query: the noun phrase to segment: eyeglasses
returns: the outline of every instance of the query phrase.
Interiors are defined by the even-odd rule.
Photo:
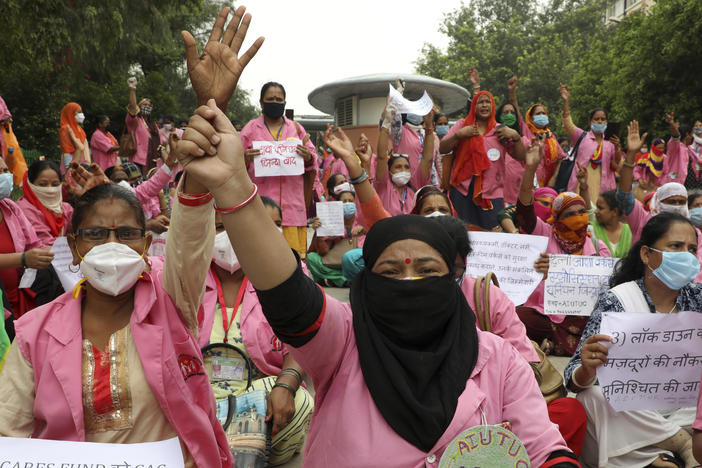
[[[95,227],[90,227],[77,230],[76,235],[80,237],[83,241],[96,242],[107,240],[111,232],[115,232],[117,239],[122,242],[127,242],[139,240],[145,236],[145,229],[126,226],[124,227],[111,228]]]

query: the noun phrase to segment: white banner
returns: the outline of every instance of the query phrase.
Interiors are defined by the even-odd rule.
[[[676,314],[626,313],[603,313],[599,332],[612,337],[613,343],[601,342],[609,348],[607,362],[599,367],[597,373],[599,384],[605,397],[615,411],[666,409],[696,406],[702,372],[702,314],[694,312],[681,312]]]
[[[304,159],[297,152],[297,146],[303,143],[298,139],[293,140],[275,141],[253,141],[252,148],[258,150],[262,153],[254,158],[255,177],[285,176],[300,175],[304,173]]]
[[[184,468],[182,452],[178,438],[157,442],[128,444],[116,444],[81,442],[73,442],[24,438],[0,438],[0,468],[73,468],[77,467],[106,468]]]
[[[544,314],[589,316],[592,311],[601,290],[606,289],[615,263],[620,259],[607,257],[552,254],[550,257],[548,277],[545,283],[544,304]]]
[[[467,260],[466,275],[473,277],[478,277],[490,272],[496,273],[500,287],[515,305],[520,305],[524,303],[543,279],[543,275],[535,271],[534,263],[539,257],[540,253],[545,252],[548,241],[548,237],[520,234],[514,234],[487,232],[476,232],[470,231],[469,235],[472,251]]]

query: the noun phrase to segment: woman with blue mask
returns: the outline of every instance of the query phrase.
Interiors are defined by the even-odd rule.
[[[688,191],[688,210],[690,215],[690,219],[695,226],[699,229],[702,225],[702,190],[694,190]]]
[[[366,230],[357,220],[357,207],[354,193],[350,185],[337,194],[337,199],[343,203],[343,213],[345,234],[341,237],[318,237],[316,230],[323,225],[318,218],[314,218],[312,226],[315,231],[307,256],[307,266],[314,280],[321,285],[336,287],[345,287],[364,266],[355,269],[354,265],[361,260],[363,243],[365,239]]]
[[[607,140],[603,137],[607,128],[608,117],[607,112],[601,108],[594,109],[589,115],[588,129],[581,129],[574,125],[570,112],[569,102],[570,98],[570,90],[566,85],[561,85],[560,94],[563,100],[563,122],[564,130],[574,146],[579,142],[575,160],[576,166],[570,176],[568,183],[568,191],[580,192],[577,188],[577,167],[587,167],[588,183],[591,200],[596,200],[600,193],[616,188],[615,173],[621,160],[621,154],[619,140],[616,135]]]
[[[545,105],[537,103],[527,110],[525,119],[526,127],[525,135],[529,136],[529,140],[535,137],[539,138],[542,144],[544,153],[542,163],[537,172],[537,176],[540,187],[554,187],[556,176],[560,167],[560,161],[566,158],[567,154],[559,144],[555,136],[549,127],[550,123],[548,111]]]
[[[702,312],[702,284],[692,282],[701,269],[696,256],[699,235],[689,220],[677,213],[665,212],[650,219],[642,231],[641,237],[626,256],[616,266],[610,281],[610,290],[599,298],[585,328],[578,348],[565,370],[565,380],[570,390],[576,392],[588,415],[588,429],[582,453],[583,466],[666,466],[664,452],[672,452],[684,461],[685,466],[696,466],[692,453],[692,442],[689,433],[680,427],[692,424],[695,417],[694,408],[683,408],[666,415],[654,410],[623,411],[615,413],[610,410],[597,381],[597,369],[607,361],[609,336],[600,334],[600,326],[603,313],[675,313],[681,311]]]

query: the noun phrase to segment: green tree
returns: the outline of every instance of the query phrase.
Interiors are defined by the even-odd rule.
[[[7,72],[0,75],[0,92],[13,113],[15,130],[22,147],[39,149],[52,158],[59,155],[58,140],[59,114],[65,103],[72,101],[80,103],[87,117],[85,127],[88,134],[94,131],[97,114],[107,114],[112,120],[111,132],[118,134],[122,130],[128,97],[127,78],[133,74],[139,78],[138,97],[151,97],[156,115],[172,114],[179,118],[187,118],[195,107],[195,99],[189,86],[180,31],[185,30],[202,32],[196,39],[204,45],[206,38],[203,34],[216,16],[219,2],[214,0],[183,0],[176,2],[161,0],[83,0],[79,2],[72,0],[6,0],[3,12],[6,28],[3,51],[0,55],[0,67]],[[246,92],[238,90],[229,108],[231,115],[250,115],[252,107]]]

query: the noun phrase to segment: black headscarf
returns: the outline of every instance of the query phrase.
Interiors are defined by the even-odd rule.
[[[385,219],[376,223],[367,235],[363,249],[366,268],[359,273],[352,284],[350,297],[353,314],[353,324],[362,372],[370,393],[378,409],[388,424],[404,439],[425,452],[429,451],[445,431],[453,418],[459,397],[464,390],[478,357],[478,341],[474,315],[452,274],[415,280],[400,280],[388,278],[371,272],[373,265],[388,245],[400,240],[415,239],[426,243],[438,251],[451,271],[456,257],[455,244],[442,226],[432,219],[414,215],[404,215]]]

